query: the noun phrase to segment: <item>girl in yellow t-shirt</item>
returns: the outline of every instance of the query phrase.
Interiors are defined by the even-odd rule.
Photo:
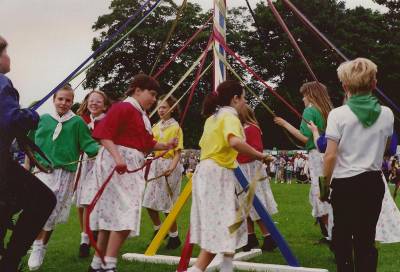
[[[237,114],[246,106],[245,94],[242,86],[236,81],[225,81],[217,87],[217,94],[208,95],[203,105],[203,115],[209,116],[205,123],[203,134],[200,141],[201,153],[200,162],[193,176],[193,183],[190,231],[191,235],[191,243],[197,244],[202,248],[195,265],[188,270],[193,272],[204,271],[218,252],[225,255],[219,271],[233,271],[232,258],[235,250],[247,244],[247,227],[244,222],[235,233],[230,234],[228,227],[235,222],[238,205],[238,200],[235,190],[236,179],[233,170],[238,166],[236,159],[238,152],[259,160],[266,160],[267,156],[251,147],[245,142],[243,128]]]
[[[159,212],[169,213],[177,199],[180,193],[182,174],[183,171],[180,163],[181,151],[183,148],[183,134],[178,122],[172,116],[179,116],[179,108],[171,109],[177,100],[172,95],[163,103],[164,97],[160,97],[158,113],[161,120],[153,127],[152,132],[157,142],[167,143],[173,139],[178,137],[178,146],[173,150],[168,151],[163,157],[152,162],[149,173],[147,186],[144,194],[143,205],[147,210],[153,223],[155,234],[159,229],[161,225],[161,221],[159,216]],[[179,247],[181,243],[178,234],[176,222],[175,221],[170,230],[167,249],[175,249]],[[158,156],[163,152],[156,152],[155,155]]]

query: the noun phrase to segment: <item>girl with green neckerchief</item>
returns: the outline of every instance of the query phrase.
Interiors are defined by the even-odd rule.
[[[320,240],[323,242],[330,240],[327,229],[328,223],[328,215],[331,208],[329,203],[320,201],[319,175],[321,177],[323,166],[323,161],[322,154],[319,152],[314,143],[312,131],[307,127],[307,122],[313,122],[322,133],[326,127],[327,119],[328,115],[332,108],[332,104],[328,94],[327,88],[323,84],[316,82],[311,82],[301,85],[300,92],[303,96],[303,101],[306,109],[303,112],[303,118],[299,130],[285,120],[279,117],[274,118],[275,123],[286,129],[287,131],[304,144],[309,154],[308,158],[310,170],[311,185],[309,197],[310,204],[312,205],[312,216],[316,218],[321,228],[321,232],[324,237]]]

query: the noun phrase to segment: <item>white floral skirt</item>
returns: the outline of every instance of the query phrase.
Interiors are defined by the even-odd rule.
[[[230,234],[228,227],[236,222],[236,214],[239,208],[239,202],[235,190],[236,179],[233,170],[221,167],[212,160],[204,160],[199,163],[193,176],[192,202],[190,223],[191,243],[197,244],[203,249],[215,254],[222,253],[234,253],[236,249],[240,248],[247,244],[247,230],[246,219],[236,232]]]
[[[323,155],[315,149],[309,151],[309,155],[308,157],[311,182],[311,186],[309,196],[309,200],[312,207],[312,217],[320,217],[324,215],[329,214],[329,210],[331,209],[331,205],[326,202],[321,202],[319,198],[320,197],[319,178],[321,176],[323,176]]]
[[[143,194],[145,185],[143,171],[139,171],[135,173],[127,173],[120,175],[115,171],[109,183],[96,205],[90,217],[90,226],[92,230],[103,230],[114,231],[131,230],[131,236],[135,236],[139,235],[140,231],[141,211]],[[109,152],[103,146],[99,152],[89,179],[95,179],[95,181],[89,181],[97,184],[102,185],[115,167],[115,161]],[[141,167],[144,163],[144,155],[138,150],[121,146],[117,146],[120,153],[125,160],[129,170],[133,170]]]
[[[37,179],[38,178],[46,185],[52,190],[56,197],[57,203],[50,216],[44,226],[42,230],[49,231],[54,229],[56,225],[62,223],[66,223],[68,219],[72,202],[74,182],[75,173],[67,171],[63,169],[55,169],[52,173],[48,174],[49,173],[40,172],[36,174]]]
[[[396,243],[400,242],[400,212],[390,193],[390,190],[385,179],[384,175],[382,175],[385,186],[385,190],[384,197],[382,201],[382,206],[376,229],[376,239],[374,240],[384,243]]]
[[[75,202],[77,207],[82,207],[86,206],[90,204],[94,196],[100,187],[96,179],[89,179],[92,170],[96,160],[89,160],[87,154],[82,155],[82,163],[80,176],[78,182],[77,188],[75,194]]]
[[[258,172],[262,180],[257,182],[256,194],[260,201],[266,209],[270,216],[278,212],[277,208],[277,204],[275,201],[270,185],[269,179],[261,161],[254,161],[248,163],[240,164],[240,167],[247,179],[249,183],[257,176]],[[261,219],[253,206],[250,211],[250,217],[252,221],[257,221]],[[243,196],[246,194],[240,194]]]
[[[166,177],[162,177],[151,181],[147,183],[144,195],[143,203],[143,207],[149,208],[158,211],[169,213],[180,194],[182,174],[182,168],[179,162],[177,166],[170,176]],[[159,158],[151,163],[148,179],[152,179],[161,175],[168,169],[172,162],[172,159]]]

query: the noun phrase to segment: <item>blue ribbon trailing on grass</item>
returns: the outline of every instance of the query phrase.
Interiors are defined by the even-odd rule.
[[[294,267],[298,267],[300,266],[298,261],[292,252],[289,246],[282,235],[280,233],[278,229],[275,225],[272,219],[265,208],[256,195],[255,196],[253,201],[253,205],[261,219],[264,225],[266,226],[275,242],[276,242],[282,254],[289,265]],[[243,188],[248,188],[249,184],[246,178],[243,173],[239,167],[234,169],[234,173],[237,179]]]

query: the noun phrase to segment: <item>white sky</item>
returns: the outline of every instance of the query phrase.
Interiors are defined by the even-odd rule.
[[[12,70],[8,75],[12,80],[15,86],[20,92],[22,105],[26,106],[32,102],[40,99],[46,95],[84,60],[91,54],[91,42],[95,35],[91,28],[98,16],[107,13],[111,0],[0,0],[0,34],[7,39],[9,43],[8,52],[11,57],[12,65]],[[347,7],[352,7],[360,5],[375,9],[383,9],[369,0],[346,0]],[[244,0],[228,0],[228,7],[232,7],[245,4]],[[205,8],[211,8],[213,0],[196,0]],[[49,112],[52,108],[51,102],[47,102],[39,112]],[[76,95],[76,101],[80,101],[86,92],[79,88]],[[73,86],[79,83],[83,77],[81,77],[72,82]],[[259,0],[251,0],[250,3],[254,6]]]

